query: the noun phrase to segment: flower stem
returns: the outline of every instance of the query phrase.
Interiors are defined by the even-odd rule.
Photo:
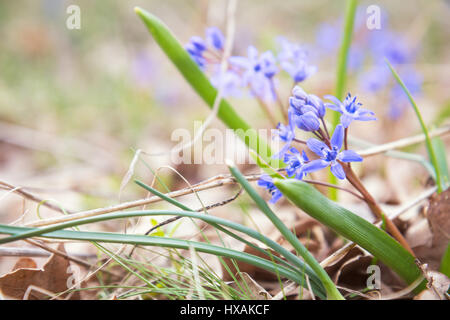
[[[346,174],[347,179],[364,197],[365,201],[373,213],[378,219],[383,221],[386,227],[386,231],[390,233],[400,244],[414,256],[414,253],[405,239],[393,222],[385,215],[375,200],[372,196],[364,186],[360,180],[356,175],[352,169],[344,165],[343,167]]]

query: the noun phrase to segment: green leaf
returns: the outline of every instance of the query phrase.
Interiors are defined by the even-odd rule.
[[[318,291],[321,292],[321,283],[314,271],[296,256],[286,249],[274,241],[251,229],[237,224],[237,226],[232,228],[244,233],[260,241],[270,248],[279,253],[288,261],[298,268],[297,271],[301,270],[307,274],[311,281],[314,292]],[[155,189],[141,182],[136,180],[136,183],[148,191],[183,210],[195,212],[193,210],[176,200],[167,196]],[[226,233],[242,242],[263,253],[269,255],[266,251],[244,240],[232,233],[228,232],[217,224],[212,221],[208,221],[212,226]],[[271,256],[280,262],[283,263],[284,261],[275,256]]]
[[[433,148],[436,154],[437,160],[437,164],[439,168],[443,190],[445,190],[449,187],[450,179],[448,167],[447,154],[445,145],[440,137],[435,137],[431,140]]]
[[[447,246],[447,248],[442,258],[439,271],[444,274],[448,277],[450,277],[450,242]]]
[[[205,243],[171,238],[147,236],[143,235],[132,235],[113,233],[75,231],[74,231],[59,230],[39,235],[42,237],[54,239],[61,239],[83,241],[93,241],[98,242],[128,244],[144,246],[155,246],[167,248],[173,248],[189,250],[192,247],[197,251],[238,260],[261,268],[273,273],[277,273],[299,284],[304,283],[304,280],[300,277],[298,273],[265,259],[246,253],[231,249]],[[0,225],[0,234],[5,234],[16,235],[35,232],[41,230],[36,228],[15,227],[4,225]]]
[[[311,186],[304,182],[290,179],[284,180],[275,179],[275,184],[280,191],[294,204],[308,214],[344,237],[354,242],[369,252],[398,274],[404,281],[410,284],[417,280],[422,274],[415,262],[415,258],[395,240],[386,233],[373,225],[367,221],[325,197],[321,193]],[[415,290],[419,290],[424,288],[425,283],[423,283]]]
[[[185,79],[195,91],[206,103],[212,109],[215,99],[217,95],[217,91],[203,72],[194,61],[173,34],[163,22],[155,16],[140,8],[136,7],[135,11],[142,20],[157,43],[163,51],[180,72]],[[266,162],[272,163],[276,166],[279,162],[271,159],[271,151],[269,146],[264,139],[260,138],[256,131],[240,117],[229,103],[225,99],[221,99],[217,117],[222,120],[228,127],[234,130],[236,135],[251,149],[255,150]]]
[[[352,40],[354,22],[355,18],[357,4],[357,0],[347,0],[344,30],[342,35],[340,48],[338,57],[336,77],[335,96],[341,101],[344,97],[346,85],[348,56]],[[333,112],[331,121],[332,127],[335,128],[340,120],[340,114],[337,112]],[[338,198],[338,189],[330,188],[328,192],[330,198],[336,201]],[[336,177],[330,172],[328,174],[328,182],[332,184],[337,184],[338,182]]]
[[[303,258],[320,279],[327,292],[327,299],[336,300],[345,300],[336,287],[324,269],[320,265],[314,257],[303,245],[298,239],[277,216],[273,212],[267,204],[245,178],[241,173],[233,164],[229,163],[228,165],[231,173],[254,201],[258,207],[269,219],[285,238]]]
[[[436,173],[436,182],[438,189],[438,194],[445,190],[443,182],[444,177],[442,175],[440,164],[442,162],[438,162],[436,155],[436,152],[430,138],[429,132],[418,107],[413,98],[410,92],[398,74],[390,63],[386,58],[385,60],[392,74],[407,96],[413,108],[420,123],[423,132],[425,136],[425,140],[428,153],[431,162],[433,166]],[[447,164],[444,165],[447,166]]]

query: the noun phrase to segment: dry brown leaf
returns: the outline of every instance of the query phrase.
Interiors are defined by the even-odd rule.
[[[37,266],[36,262],[32,259],[28,257],[22,257],[16,262],[12,270],[14,271],[18,269],[24,269],[29,268],[34,269],[32,268],[37,268]]]
[[[68,289],[68,284],[71,284],[70,277],[74,277],[72,273],[68,273],[70,265],[68,260],[60,256],[52,254],[42,269],[38,268],[28,268],[33,265],[32,262],[23,260],[18,263],[19,268],[0,277],[0,290],[5,298],[16,299],[23,299],[29,287],[42,289],[42,291],[53,293],[57,293],[62,292]],[[27,298],[31,300],[42,299],[47,299],[48,295],[37,290],[32,290]],[[73,292],[69,299],[79,299],[79,292]],[[57,250],[65,253],[64,244],[60,243]],[[64,294],[62,298],[67,297]],[[21,267],[26,265],[26,268]]]
[[[450,188],[440,194],[435,194],[431,197],[428,208],[426,211],[426,217],[428,222],[429,228],[427,228],[428,234],[428,238],[432,240],[413,248],[413,249],[420,261],[423,261],[427,263],[430,269],[435,270],[439,269],[440,262],[449,242],[450,234],[450,221],[449,217],[450,207]],[[420,235],[415,234],[416,238]],[[431,230],[431,236],[429,233]]]
[[[450,279],[445,275],[441,273],[433,271],[427,271],[427,278],[430,280],[428,286],[427,284],[428,289],[424,290],[418,295],[413,299],[418,300],[444,300],[449,299]]]

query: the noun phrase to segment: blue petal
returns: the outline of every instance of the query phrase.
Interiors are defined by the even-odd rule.
[[[325,103],[325,107],[332,110],[342,113],[342,111],[340,107],[341,106],[334,105],[336,104],[329,103]]]
[[[338,177],[337,178],[342,180],[345,179],[346,176],[344,171],[341,165],[337,162],[336,162],[332,164],[330,169],[334,176]]]
[[[308,173],[320,170],[328,166],[330,163],[322,159],[316,159],[318,160],[314,160],[302,166],[301,172],[306,174],[307,173]]]
[[[343,142],[344,138],[344,129],[342,125],[340,124],[338,125],[337,125],[331,138],[331,144],[332,146],[337,148],[337,150],[340,150],[342,147]]]
[[[293,90],[292,91],[293,96],[297,98],[298,99],[306,100],[308,96],[304,90],[299,86],[295,86]]]
[[[344,128],[348,128],[348,127],[350,124],[354,119],[354,118],[346,114],[344,114],[340,117],[340,121]]]
[[[360,162],[364,159],[362,157],[355,152],[351,150],[345,150],[341,152],[340,152],[337,157],[340,160],[344,162]]]
[[[328,146],[324,143],[314,138],[310,138],[307,142],[307,145],[309,148],[311,150],[319,156],[321,157],[324,156],[323,151],[324,150],[329,150]]]
[[[339,110],[345,109],[344,108],[344,106],[341,101],[334,96],[330,95],[326,95],[325,97],[324,95],[324,98],[329,100],[333,102],[338,108],[339,106]]]
[[[290,146],[290,142],[289,142],[287,143],[286,143],[278,153],[273,156],[274,159],[281,159],[288,150]]]
[[[307,131],[315,131],[319,129],[320,125],[319,119],[318,118],[315,114],[315,113],[310,111],[302,115],[297,118],[297,124],[300,129]]]
[[[303,149],[302,152],[302,154],[303,160],[306,162],[310,160],[308,158],[305,151]]]
[[[355,117],[354,120],[364,121],[368,121],[377,120],[377,118],[372,116],[358,115],[360,116]]]
[[[211,27],[206,30],[206,36],[208,43],[214,47],[215,48],[219,50],[223,49],[224,43],[224,37],[221,31],[216,27]]]
[[[272,197],[270,201],[269,199],[269,203],[273,204],[277,202],[282,196],[282,194],[277,188],[276,190],[272,195]]]

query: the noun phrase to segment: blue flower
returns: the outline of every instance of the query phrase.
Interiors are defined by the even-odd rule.
[[[212,47],[213,47],[218,50],[223,50],[224,46],[224,41],[225,43],[224,37],[221,31],[216,27],[211,27],[206,30],[206,35],[207,43]]]
[[[404,38],[400,35],[392,32],[386,31],[378,31],[373,33],[369,43],[374,57],[381,65],[386,57],[392,64],[403,64],[407,63],[411,61],[414,55],[411,51]]]
[[[278,71],[272,53],[266,52],[260,56],[256,48],[252,46],[249,46],[247,52],[247,57],[237,56],[233,56],[229,58],[230,65],[235,69],[239,70],[242,75],[242,86],[249,86],[250,90],[252,94],[265,100],[274,100],[273,84],[271,79]]]
[[[289,100],[290,111],[292,109],[293,116],[293,120],[296,126],[301,129],[305,131],[315,131],[319,129],[320,125],[320,121],[319,119],[324,117],[325,113],[325,105],[320,98],[316,96],[311,94],[307,94],[303,89],[296,85],[292,91],[293,95]]]
[[[308,64],[306,60],[307,56],[306,51],[302,49],[298,44],[294,44],[283,38],[280,38],[279,42],[280,41],[282,49],[278,56],[280,63],[281,67],[292,77],[295,83],[302,82],[316,72],[317,68]]]
[[[345,179],[346,176],[343,168],[338,161],[347,162],[360,162],[364,159],[355,152],[351,150],[345,150],[340,153],[344,138],[344,127],[340,123],[336,128],[330,141],[331,148],[326,145],[325,143],[314,138],[310,138],[307,142],[307,146],[320,157],[320,159],[314,160],[302,166],[302,171],[304,174],[320,170],[328,166],[331,166],[331,173],[339,179]]]
[[[390,94],[391,96],[390,107],[388,113],[389,118],[393,120],[398,120],[401,116],[405,110],[405,106],[409,103],[405,94],[402,87],[397,83],[392,89]],[[423,80],[421,75],[414,71],[411,69],[403,72],[401,77],[406,87],[407,87],[411,94],[415,94],[420,92]]]
[[[361,76],[360,80],[364,89],[370,92],[376,92],[380,90],[386,86],[390,78],[390,74],[388,69],[384,66],[374,66],[365,74]]]
[[[352,98],[349,92],[343,103],[335,97],[330,95],[324,97],[334,102],[331,104],[329,103],[325,104],[329,109],[334,110],[342,114],[340,120],[344,128],[347,128],[353,120],[365,121],[376,120],[372,111],[367,110],[360,107],[362,104],[356,101],[356,96]]]
[[[241,85],[242,81],[240,76],[232,70],[227,70],[222,73],[220,65],[219,64],[214,67],[214,72],[213,70],[212,75],[210,78],[212,85],[216,88],[222,87],[222,92],[223,96],[233,96],[237,97],[242,95]]]
[[[286,170],[287,176],[291,176],[295,175],[295,178],[301,180],[304,176],[305,174],[302,169],[304,164],[305,164],[310,161],[309,160],[304,150],[303,149],[301,155],[300,152],[295,148],[291,148],[290,153],[286,153],[284,156],[284,161],[287,165]]]
[[[293,112],[289,111],[289,118],[290,120],[287,126],[281,123],[278,124],[277,129],[275,132],[278,136],[281,141],[285,142],[285,144],[281,150],[275,155],[272,157],[279,159],[283,157],[283,156],[288,150],[295,136],[294,128],[292,118],[292,113]]]
[[[269,202],[273,204],[277,202],[282,196],[282,194],[280,190],[274,185],[273,180],[269,175],[265,174],[260,177],[260,179],[257,183],[258,185],[267,189],[272,196],[271,200]]]

